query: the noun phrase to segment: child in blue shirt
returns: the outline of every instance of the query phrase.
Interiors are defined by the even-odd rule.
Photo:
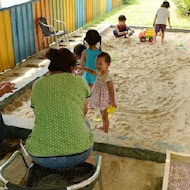
[[[90,69],[92,70],[96,70],[96,59],[97,55],[101,52],[101,37],[97,31],[95,30],[88,30],[84,39],[88,44],[89,46],[89,48],[85,49],[82,53],[80,65]],[[96,75],[91,74],[84,71],[83,74],[83,76],[87,82],[90,88],[92,87],[95,82],[96,78]],[[98,41],[100,43],[100,47],[98,49],[97,46]]]

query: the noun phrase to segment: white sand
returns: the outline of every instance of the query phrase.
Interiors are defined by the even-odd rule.
[[[138,36],[140,30],[135,30],[135,34],[130,39],[120,38],[114,38],[112,34],[112,29],[110,29],[103,34],[103,50],[110,53],[114,58],[110,68],[114,81],[119,103],[118,108],[110,121],[110,133],[117,133],[118,135],[131,136],[138,140],[144,139],[147,147],[149,146],[149,140],[153,140],[161,142],[177,143],[183,146],[190,146],[190,141],[189,135],[190,131],[190,60],[190,35],[187,33],[166,33],[165,43],[161,45],[160,37],[157,37],[157,43],[151,45],[149,42],[143,43],[139,41]],[[29,98],[31,92],[30,90],[25,94],[23,95],[5,109],[3,113],[10,114],[19,115],[30,118],[34,117]],[[99,116],[99,111],[89,109],[88,116],[93,127],[98,124],[92,121],[92,118]],[[187,50],[182,50],[179,46],[182,41]]]

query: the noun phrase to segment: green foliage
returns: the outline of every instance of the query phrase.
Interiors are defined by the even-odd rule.
[[[187,16],[187,13],[190,9],[190,0],[174,0],[174,1],[176,4],[178,8],[178,13],[179,11],[180,15],[185,16]]]
[[[190,8],[190,0],[183,0],[185,5],[187,6],[187,10],[189,10]]]
[[[95,19],[89,23],[84,26],[83,28],[86,29],[90,27],[96,26],[95,25],[100,23],[106,19],[107,19],[120,11],[125,7],[127,6],[125,5],[121,5],[121,6],[114,9],[110,12],[108,12]]]

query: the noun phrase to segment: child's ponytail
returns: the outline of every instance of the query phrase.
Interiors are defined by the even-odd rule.
[[[93,30],[88,30],[85,37],[83,41],[84,44],[84,46],[86,41],[89,45],[96,45],[99,41],[100,45],[99,49],[101,50],[101,40],[102,42],[101,37],[98,32],[99,31]]]

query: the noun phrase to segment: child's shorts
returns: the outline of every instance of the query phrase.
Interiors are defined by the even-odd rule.
[[[166,30],[166,25],[162,24],[156,24],[155,28],[155,32],[156,34],[161,30],[164,34],[165,28]]]

